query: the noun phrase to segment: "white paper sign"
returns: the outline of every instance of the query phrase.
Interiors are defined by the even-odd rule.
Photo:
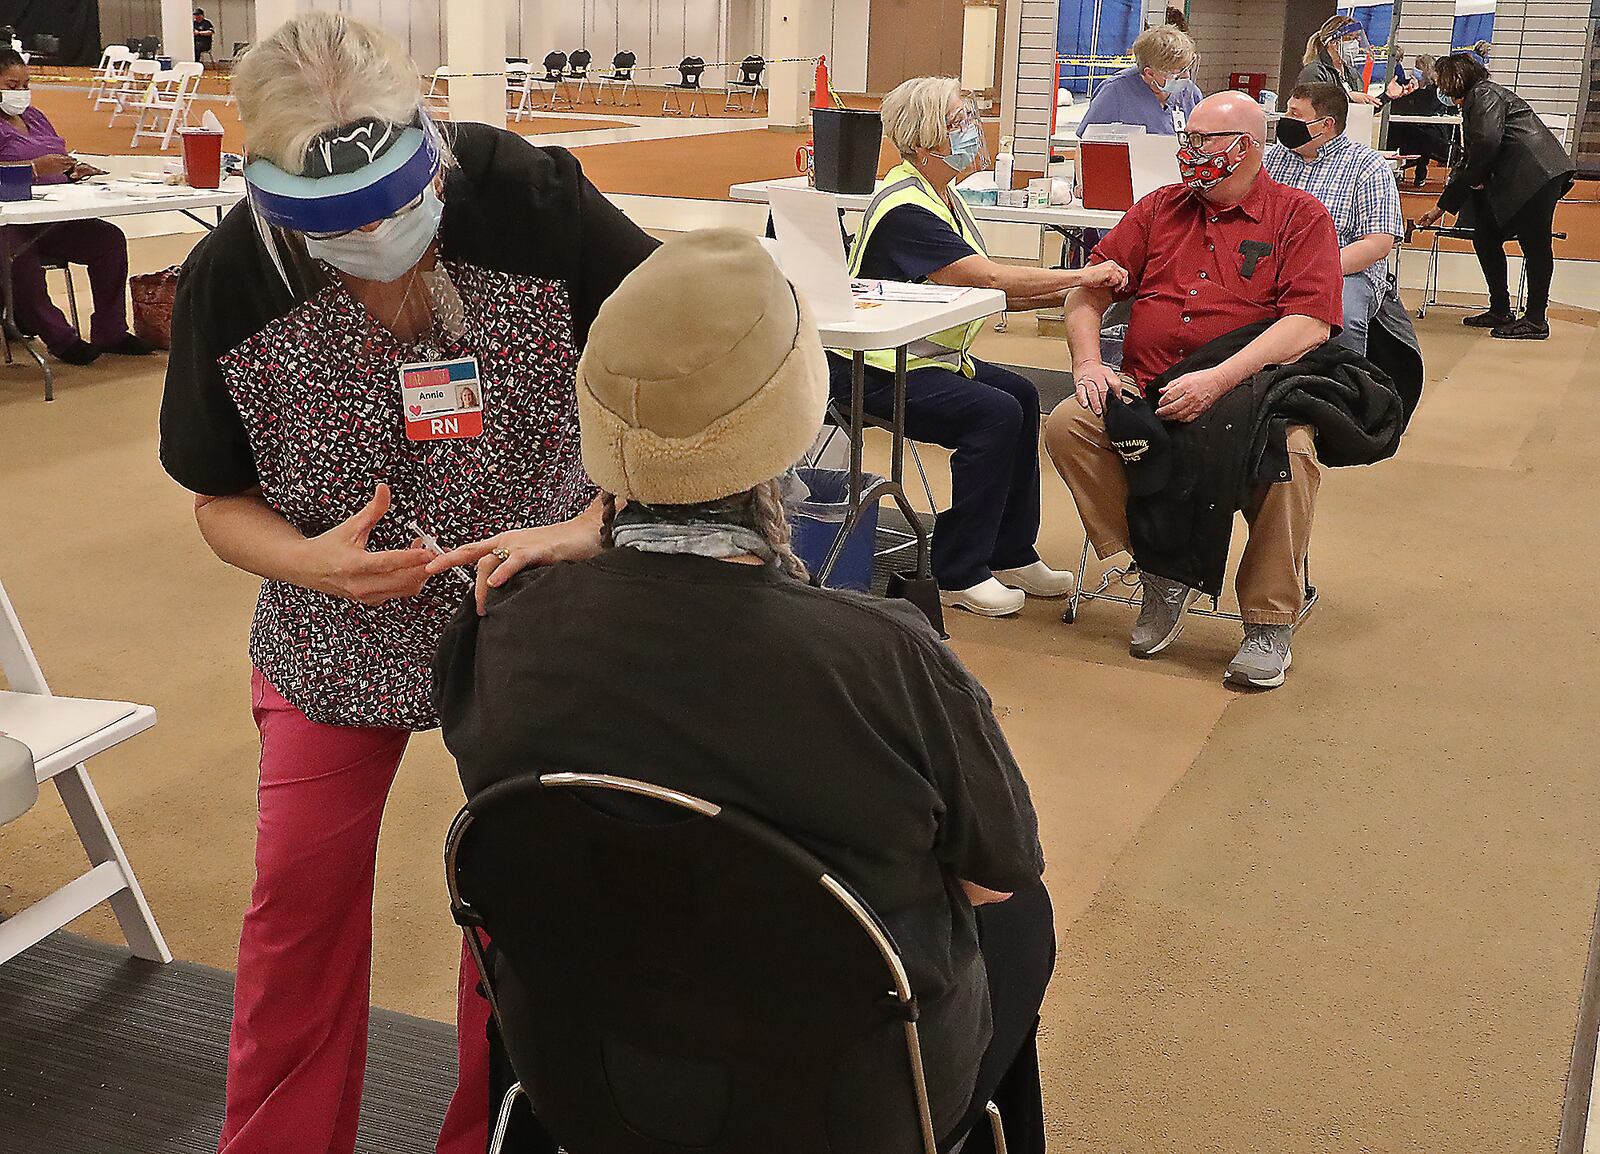
[[[1176,155],[1180,140],[1174,136],[1147,134],[1136,134],[1127,139],[1131,171],[1133,199],[1137,201],[1156,189],[1182,182]]]
[[[836,199],[833,194],[816,190],[773,187],[769,196],[779,251],[778,263],[784,273],[805,297],[819,323],[849,320],[855,311]]]

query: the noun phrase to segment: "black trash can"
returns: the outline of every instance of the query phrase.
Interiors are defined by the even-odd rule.
[[[819,190],[837,193],[870,194],[875,188],[882,137],[882,122],[880,113],[874,110],[818,108],[812,110],[815,175],[815,187]]]

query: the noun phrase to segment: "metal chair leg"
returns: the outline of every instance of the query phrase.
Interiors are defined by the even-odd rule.
[[[513,1084],[504,1097],[499,1110],[488,1154],[502,1154],[515,1102],[519,1095],[527,1096],[519,1081]],[[996,1153],[1003,1154],[1003,1150]]]
[[[1008,1148],[1005,1139],[1000,1111],[992,1101],[986,1104],[985,1110],[989,1121],[995,1154],[1008,1154]]]
[[[74,329],[82,332],[76,296],[74,279],[70,265],[62,267],[66,282],[66,290],[68,299],[70,315]]]
[[[914,464],[919,474],[928,504],[930,513],[937,514],[938,511],[928,478],[915,443],[906,441]]]

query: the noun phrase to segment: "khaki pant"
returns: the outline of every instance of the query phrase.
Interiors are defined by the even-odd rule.
[[[1243,619],[1252,624],[1292,624],[1304,607],[1307,551],[1321,472],[1312,431],[1308,426],[1290,426],[1286,439],[1291,461],[1291,480],[1257,488],[1244,512],[1250,527],[1248,542],[1236,576],[1235,587]],[[1102,419],[1069,397],[1050,414],[1044,431],[1047,450],[1073,496],[1089,542],[1102,560],[1121,552],[1132,552],[1126,516],[1127,486],[1121,459],[1109,442]]]

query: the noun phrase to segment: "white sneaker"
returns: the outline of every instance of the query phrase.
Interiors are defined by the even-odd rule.
[[[941,590],[939,596],[942,605],[964,609],[976,614],[989,617],[1001,617],[1013,615],[1023,608],[1026,598],[1022,590],[1009,588],[992,577],[976,585],[963,590],[951,591]]]
[[[1075,578],[1071,572],[1054,570],[1041,560],[1019,568],[993,571],[994,578],[1008,587],[1021,590],[1028,595],[1040,598],[1050,599],[1068,596],[1075,590]]]

